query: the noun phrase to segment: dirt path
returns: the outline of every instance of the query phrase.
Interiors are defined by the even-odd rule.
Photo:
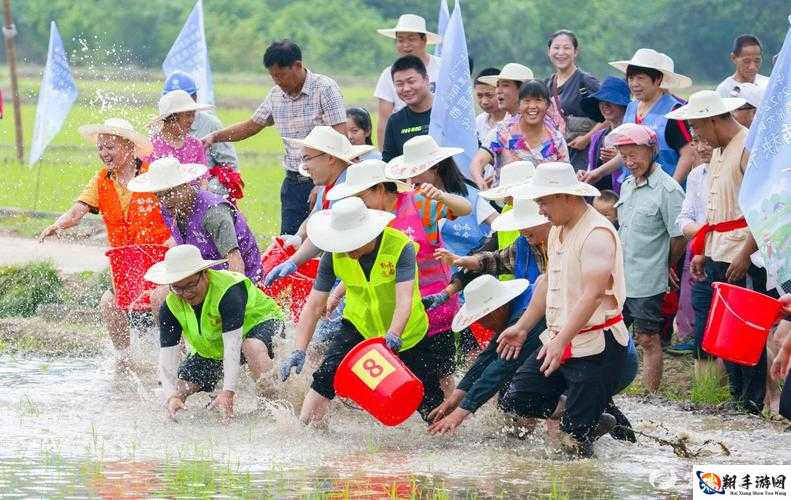
[[[53,262],[60,271],[67,273],[74,273],[86,271],[100,271],[108,265],[108,261],[104,254],[104,249],[99,247],[59,241],[55,239],[46,241],[42,243],[32,239],[9,236],[0,236],[0,265],[17,264],[34,261],[49,260]]]

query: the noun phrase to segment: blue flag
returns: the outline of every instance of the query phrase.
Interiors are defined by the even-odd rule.
[[[776,277],[777,283],[786,292],[791,292],[791,32],[790,28],[772,72],[764,99],[758,109],[747,139],[746,147],[751,153],[739,196],[739,203],[764,259],[769,277]]]
[[[429,133],[439,145],[446,147],[461,147],[465,152],[454,157],[463,174],[468,175],[470,163],[478,148],[478,144],[475,125],[475,114],[472,91],[472,81],[469,69],[467,46],[459,1],[457,1],[453,12],[449,20],[443,41],[443,51],[430,119]]]
[[[444,37],[449,18],[449,11],[447,3],[447,0],[441,0],[438,15],[438,29],[437,33],[442,37]],[[442,46],[442,41],[441,43],[436,44],[434,50],[434,55],[441,58]]]
[[[71,74],[68,61],[56,23],[52,20],[47,59],[39,91],[37,107],[29,160],[30,167],[36,163],[41,157],[45,149],[60,130],[71,108],[77,97],[77,89]]]
[[[214,99],[212,77],[205,35],[202,0],[198,0],[174,43],[163,62],[162,67],[166,77],[177,70],[185,72],[194,78],[198,87],[198,102],[206,104],[214,104]]]

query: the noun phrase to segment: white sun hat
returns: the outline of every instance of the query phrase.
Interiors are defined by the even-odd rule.
[[[630,60],[623,60],[610,62],[609,64],[625,74],[628,66],[636,66],[654,69],[663,73],[663,78],[660,87],[664,89],[677,88],[685,88],[692,85],[692,81],[689,77],[674,72],[674,62],[670,57],[653,49],[647,48],[640,48],[634,54]]]
[[[500,174],[498,186],[490,189],[479,192],[480,197],[490,200],[501,200],[511,196],[515,189],[528,183],[533,176],[535,171],[535,167],[531,161],[514,161],[502,167]]]
[[[148,171],[133,178],[127,185],[127,189],[132,192],[161,192],[190,182],[199,178],[205,174],[207,170],[206,166],[201,164],[182,164],[175,158],[171,156],[167,156],[154,161],[150,165]]]
[[[501,281],[492,275],[484,274],[472,280],[464,289],[464,295],[465,301],[454,317],[452,323],[452,331],[460,332],[475,322],[516,298],[526,290],[531,283],[525,279],[515,279],[507,281]]]
[[[394,40],[399,32],[406,33],[420,33],[426,35],[427,44],[437,44],[442,41],[442,37],[435,33],[427,31],[425,19],[423,17],[413,14],[404,14],[400,16],[396,26],[392,28],[384,29],[377,29],[378,33]]]
[[[600,191],[592,185],[579,181],[572,165],[564,162],[548,162],[538,165],[531,181],[524,186],[515,190],[513,196],[517,198],[527,198],[534,199],[555,194],[567,194],[586,197],[600,197]]]
[[[514,201],[513,209],[507,212],[502,213],[495,218],[491,226],[493,231],[517,231],[542,225],[549,222],[547,218],[540,214],[538,205],[532,199],[516,197]]]
[[[347,163],[351,163],[352,160],[374,149],[374,145],[359,145],[355,146],[351,144],[347,137],[329,126],[315,126],[304,139],[292,139],[286,138],[285,140],[291,144],[298,147],[306,147],[320,151],[340,159]],[[304,165],[300,162],[299,169],[300,174],[304,176],[310,176]]]
[[[712,117],[728,113],[742,106],[746,103],[745,99],[736,97],[730,98],[722,98],[716,91],[710,90],[702,90],[691,95],[687,104],[680,107],[666,114],[665,117],[669,119],[682,120],[699,119]]]
[[[450,157],[464,152],[464,148],[446,147],[440,147],[430,135],[423,135],[414,137],[405,142],[403,146],[403,155],[394,158],[387,164],[386,175],[391,178],[396,179],[407,179],[418,175],[426,171],[438,163]]]
[[[385,173],[387,163],[380,160],[366,160],[359,163],[353,164],[347,168],[345,181],[337,184],[327,192],[326,197],[329,201],[334,201],[353,196],[381,183],[391,182],[396,184],[399,192],[404,192],[412,190],[414,186],[399,180],[388,178]]]
[[[479,82],[493,86],[496,86],[498,80],[510,80],[523,82],[534,79],[534,75],[531,69],[526,66],[516,63],[508,63],[503,68],[498,75],[492,75],[482,76],[477,79]]]
[[[160,122],[170,115],[177,113],[193,111],[203,111],[213,109],[214,105],[200,104],[194,101],[190,95],[185,90],[173,90],[165,94],[159,99],[158,106],[159,114],[154,120],[154,122]]]
[[[739,97],[745,99],[746,103],[756,108],[760,107],[767,89],[767,85],[764,85],[747,82],[741,83],[740,81],[730,92],[731,97]]]
[[[153,283],[161,285],[169,285],[180,281],[201,271],[215,266],[227,262],[227,259],[211,260],[207,260],[203,259],[199,249],[195,246],[187,244],[183,244],[170,248],[165,254],[164,260],[151,266],[145,274],[144,278]]]
[[[335,202],[330,209],[322,210],[311,215],[307,222],[306,228],[308,237],[318,248],[326,252],[338,253],[353,251],[376,239],[396,216],[392,213],[379,210],[368,209],[359,197],[350,197]]]
[[[85,138],[92,143],[96,143],[99,135],[104,134],[117,136],[130,141],[135,144],[138,156],[147,156],[153,149],[152,143],[144,134],[137,132],[131,124],[126,120],[119,118],[109,118],[101,124],[89,124],[78,127],[78,132]]]

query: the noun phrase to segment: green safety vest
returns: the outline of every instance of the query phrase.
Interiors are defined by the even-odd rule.
[[[413,242],[403,233],[391,228],[385,228],[376,258],[370,273],[370,280],[366,280],[365,275],[358,261],[349,257],[346,253],[332,253],[334,273],[345,285],[346,291],[343,317],[354,325],[360,334],[366,339],[385,336],[392,320],[396,303],[396,268],[398,260],[405,246]],[[428,329],[428,318],[422,303],[418,283],[418,270],[415,264],[415,276],[410,317],[401,336],[402,342],[401,352],[410,349],[423,339]]]
[[[223,360],[222,321],[219,310],[220,301],[228,289],[239,282],[244,282],[247,293],[247,301],[243,325],[243,336],[247,335],[252,328],[268,320],[285,318],[283,313],[276,303],[253,284],[250,279],[242,274],[229,271],[208,269],[209,286],[201,309],[200,328],[193,307],[185,300],[173,292],[169,293],[166,299],[167,306],[179,323],[192,352],[209,359]]]
[[[520,235],[519,231],[498,231],[496,235],[497,236],[498,248],[500,250],[505,249],[515,242]],[[506,281],[514,279],[514,274],[502,274],[497,277],[502,281]],[[503,208],[502,213],[505,213],[513,209],[512,205],[506,204]]]

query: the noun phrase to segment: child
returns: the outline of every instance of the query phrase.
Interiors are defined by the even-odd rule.
[[[619,195],[615,192],[611,190],[601,190],[601,196],[593,199],[592,205],[597,211],[608,219],[614,226],[617,230],[619,227],[617,216],[617,212],[614,206],[619,201]]]
[[[371,137],[372,131],[372,123],[370,115],[364,108],[358,107],[351,107],[346,110],[347,136],[352,145],[372,145],[372,141]],[[374,149],[369,152],[362,155],[355,160],[358,162],[368,160],[381,160],[381,152],[376,149]]]

